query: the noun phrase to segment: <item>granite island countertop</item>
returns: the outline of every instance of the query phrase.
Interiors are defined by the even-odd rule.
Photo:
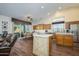
[[[53,36],[53,34],[51,34],[41,33],[37,34],[39,33],[33,33],[33,36],[45,37]]]

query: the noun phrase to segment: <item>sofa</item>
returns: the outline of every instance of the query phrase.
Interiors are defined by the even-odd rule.
[[[17,39],[17,36],[13,34],[12,36],[8,37],[5,38],[5,42],[0,46],[0,56],[9,56],[10,54],[10,52],[15,43]]]

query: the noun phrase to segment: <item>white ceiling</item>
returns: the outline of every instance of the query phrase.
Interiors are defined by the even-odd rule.
[[[0,3],[0,14],[3,15],[4,15],[16,18],[21,19],[23,19],[25,16],[30,15],[35,19],[41,19],[42,18],[43,19],[48,17],[48,13],[53,14],[58,10],[58,7],[65,7],[77,5],[78,7],[79,4],[68,4],[64,3],[66,4],[52,3],[5,3],[7,4],[3,3]],[[41,6],[44,6],[44,8],[41,8]]]

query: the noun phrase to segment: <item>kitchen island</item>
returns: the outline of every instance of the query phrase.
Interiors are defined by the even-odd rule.
[[[33,54],[35,55],[42,56],[46,56],[50,55],[51,47],[51,37],[54,35],[50,34],[40,34],[34,33],[33,36]]]
[[[71,33],[57,33],[55,34],[56,40],[56,44],[59,45],[70,47],[73,47],[73,42],[74,44],[73,39],[74,41],[73,34]]]

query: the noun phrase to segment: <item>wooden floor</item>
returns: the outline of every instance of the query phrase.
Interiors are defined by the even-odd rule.
[[[20,39],[22,40],[17,40],[17,41],[11,51],[10,56],[34,56],[32,55],[33,45],[33,40],[31,39],[24,39],[26,40]],[[69,48],[60,46],[56,46],[56,44],[52,43],[52,47],[51,54],[53,56],[79,56],[79,48],[74,48],[76,47],[72,48]]]

